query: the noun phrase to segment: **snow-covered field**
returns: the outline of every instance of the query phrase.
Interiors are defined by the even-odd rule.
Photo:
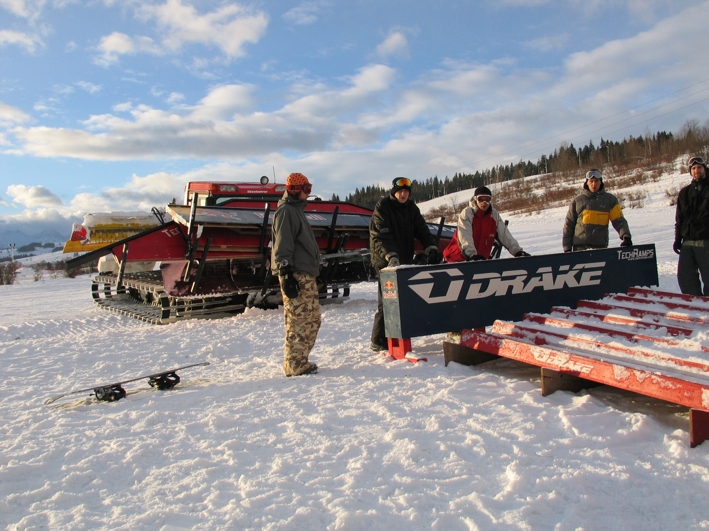
[[[155,326],[96,309],[90,298],[88,277],[34,280],[28,266],[14,285],[0,287],[0,526],[5,529],[84,529],[163,530],[194,529],[499,530],[709,529],[709,442],[690,450],[686,408],[601,386],[578,394],[563,392],[541,397],[538,369],[502,359],[477,368],[443,363],[442,335],[414,339],[415,352],[428,356],[427,364],[398,361],[369,351],[369,334],[377,297],[375,284],[356,285],[348,302],[323,307],[323,326],[311,358],[322,368],[318,375],[286,379],[282,374],[283,311],[250,310],[233,318]],[[663,191],[689,181],[687,175],[672,174],[649,186],[644,208],[625,211],[636,244],[656,242],[662,289],[676,291],[676,256],[671,250],[674,216]],[[90,397],[76,396],[48,406],[42,402],[52,394],[205,360],[212,365],[182,371],[183,382],[174,391],[154,391],[143,381],[127,385],[128,398],[112,403],[94,403]],[[561,252],[561,228],[565,208],[510,219],[510,230],[527,251],[537,254]]]

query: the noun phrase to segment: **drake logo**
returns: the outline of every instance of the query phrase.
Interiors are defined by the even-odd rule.
[[[432,282],[408,284],[415,293],[429,304],[452,302],[458,301],[464,293],[463,300],[480,299],[494,296],[499,297],[508,295],[527,294],[536,289],[546,291],[589,286],[600,284],[605,261],[573,265],[561,265],[555,273],[552,267],[540,267],[531,277],[527,270],[517,269],[500,272],[480,273],[473,275],[467,291],[462,290],[467,280],[465,276],[458,268],[444,269],[422,272],[410,278],[409,281],[432,280]],[[445,294],[437,288],[438,295],[433,295],[435,282],[433,274],[448,275],[448,284]],[[439,287],[441,281],[439,276]]]

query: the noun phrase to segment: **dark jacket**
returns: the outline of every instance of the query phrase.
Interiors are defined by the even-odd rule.
[[[572,202],[567,213],[563,230],[562,244],[565,251],[578,247],[601,248],[607,248],[609,244],[609,236],[608,225],[610,221],[622,240],[625,236],[631,236],[627,222],[623,215],[622,210],[616,197],[612,194],[606,192],[603,183],[597,192],[591,192],[584,182],[584,190]]]
[[[705,240],[709,239],[709,178],[706,177],[698,181],[693,180],[689,185],[681,189],[678,196],[676,211],[675,236],[675,240],[683,241],[690,240]]]
[[[316,277],[320,274],[320,252],[313,231],[304,214],[304,210],[307,201],[293,198],[286,192],[278,203],[278,207],[275,213],[272,228],[272,240],[271,267],[274,273],[277,274],[279,265],[285,258],[293,268],[294,272],[306,273]]]
[[[375,207],[370,223],[370,244],[372,264],[377,268],[387,267],[389,257],[396,252],[401,264],[413,264],[416,238],[424,248],[437,244],[435,238],[431,233],[417,205],[411,199],[402,204],[392,194],[381,199]]]

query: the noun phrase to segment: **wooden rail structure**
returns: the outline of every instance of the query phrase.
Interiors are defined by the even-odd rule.
[[[629,288],[627,294],[609,294],[599,301],[580,300],[576,309],[554,306],[548,314],[528,313],[519,322],[497,321],[488,329],[462,330],[460,343],[444,342],[445,365],[452,361],[468,365],[475,365],[503,357],[541,367],[541,388],[543,397],[557,390],[578,391],[592,385],[603,384],[649,396],[688,407],[690,415],[690,444],[693,448],[709,438],[709,347],[695,337],[700,332],[709,331],[709,297],[692,296],[641,288]]]

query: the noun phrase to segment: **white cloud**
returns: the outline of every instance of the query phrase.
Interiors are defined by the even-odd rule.
[[[676,13],[693,6],[700,5],[705,0],[571,0],[571,2],[580,8],[587,14],[596,14],[601,13],[610,8],[625,7],[631,18],[643,23],[648,23],[655,20],[659,11],[664,10],[670,13]]]
[[[610,41],[591,51],[574,53],[565,60],[565,74],[555,90],[561,95],[566,95],[572,92],[583,93],[594,92],[632,76],[642,76],[651,84],[654,78],[659,82],[666,82],[662,75],[652,74],[667,65],[678,60],[701,64],[707,62],[696,52],[687,48],[687,20],[691,20],[698,26],[709,24],[709,13],[705,7],[688,8],[681,14],[662,21],[649,30],[640,33],[630,38]]]
[[[166,102],[173,105],[178,103],[184,100],[185,96],[181,93],[177,92],[171,92],[167,98]]]
[[[528,48],[544,52],[558,51],[564,49],[571,36],[567,33],[562,33],[557,35],[547,36],[542,37],[525,42],[524,45]]]
[[[63,103],[61,99],[56,97],[48,97],[38,101],[33,105],[33,109],[38,112],[44,114],[48,114],[57,112]]]
[[[12,198],[13,202],[21,205],[27,208],[45,207],[49,207],[58,205],[62,205],[62,200],[49,190],[43,186],[27,186],[19,185],[10,185],[7,189],[6,194]]]
[[[586,143],[593,135],[581,126],[630,107],[641,95],[653,91],[670,91],[696,82],[695,77],[709,65],[701,49],[687,50],[685,20],[694,19],[699,26],[709,23],[709,15],[698,9],[688,10],[630,38],[607,43],[595,49],[569,55],[559,67],[532,69],[511,59],[480,63],[447,61],[413,81],[402,81],[394,67],[372,63],[333,83],[309,79],[301,72],[292,75],[282,105],[264,111],[273,101],[259,102],[260,86],[233,84],[215,86],[194,104],[177,97],[164,110],[135,102],[118,104],[111,113],[91,116],[80,129],[18,126],[11,130],[17,153],[46,157],[70,157],[98,160],[173,158],[215,159],[224,161],[224,179],[254,180],[274,166],[280,171],[300,171],[325,178],[332,193],[372,183],[373,176],[403,174],[418,178],[479,169],[494,164],[514,162],[552,151],[563,140],[579,142],[564,132],[573,131]],[[178,194],[185,176],[157,174],[133,179],[124,186],[112,189],[96,199],[96,204],[112,203],[113,208],[134,209],[149,197],[158,205],[161,193]],[[217,172],[203,171],[201,177],[217,179]],[[687,70],[687,60],[697,68]],[[547,140],[539,139],[542,130]]]
[[[117,104],[113,106],[114,113],[115,112],[126,112],[130,111],[133,107],[132,103],[128,102],[124,102],[124,103]]]
[[[85,91],[91,94],[96,94],[102,90],[102,86],[89,82],[83,81],[79,81],[75,84]]]
[[[384,41],[377,46],[376,51],[377,55],[383,58],[391,57],[408,58],[409,54],[408,41],[403,32],[399,31],[391,32]]]
[[[346,124],[337,123],[341,113],[355,112],[375,95],[387,91],[394,79],[396,70],[384,65],[369,65],[350,78],[348,85],[339,90],[323,88],[316,93],[300,97],[271,113],[250,111],[253,106],[252,87],[241,85],[227,85],[215,87],[196,105],[169,112],[144,105],[133,106],[125,103],[113,110],[117,112],[130,111],[132,119],[124,119],[112,114],[96,115],[85,121],[86,130],[45,127],[15,128],[13,132],[24,145],[22,152],[44,157],[66,156],[94,160],[121,160],[160,157],[239,158],[285,150],[307,151],[315,149],[325,149],[337,136],[337,130]]]
[[[20,109],[0,102],[0,126],[6,127],[25,122],[29,120],[29,116],[27,115]]]
[[[183,4],[181,0],[168,0],[163,4],[142,4],[136,10],[136,16],[147,22],[155,21],[158,38],[146,36],[130,36],[120,32],[115,32],[101,38],[96,50],[100,53],[95,59],[96,63],[103,66],[116,64],[121,56],[144,53],[158,56],[163,55],[180,53],[185,45],[196,44],[216,47],[229,59],[241,57],[246,53],[244,48],[247,43],[256,43],[265,33],[268,23],[267,13],[252,10],[238,4],[228,4],[205,14],[199,14],[192,5]],[[199,69],[205,67],[199,63],[204,59],[195,58],[193,67]]]
[[[209,94],[202,99],[191,114],[191,118],[197,120],[213,120],[217,121],[232,119],[235,113],[245,111],[253,106],[253,100],[251,94],[251,87],[240,85],[224,85],[212,89]]]
[[[19,17],[26,18],[33,18],[37,16],[41,10],[42,7],[45,2],[44,0],[0,0],[0,7]]]
[[[330,1],[306,1],[288,11],[282,15],[283,19],[296,25],[306,25],[315,23],[318,19],[318,16],[324,7],[330,5]]]
[[[131,37],[123,33],[118,32],[114,32],[109,35],[101,38],[98,48],[101,55],[95,59],[96,63],[102,66],[109,66],[117,62],[122,55],[134,55],[138,53],[147,53],[155,55],[162,55],[164,50],[148,37]]]
[[[162,48],[175,52],[179,51],[184,45],[193,43],[216,46],[229,58],[237,58],[245,55],[244,46],[248,43],[255,43],[264,35],[268,24],[268,17],[266,13],[251,10],[237,4],[228,4],[204,15],[198,14],[194,7],[182,4],[181,0],[169,0],[163,5],[144,5],[138,10],[138,14],[147,20],[155,20],[162,35]]]
[[[40,37],[36,35],[10,30],[0,30],[0,47],[11,45],[15,45],[24,48],[31,53],[35,52],[37,48],[43,45],[43,43]]]

